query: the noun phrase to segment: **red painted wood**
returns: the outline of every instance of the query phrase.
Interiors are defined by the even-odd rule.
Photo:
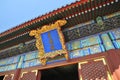
[[[41,80],[41,71],[38,71],[38,72],[36,80]]]
[[[106,56],[110,70],[111,70],[111,73],[114,79],[115,80],[120,80],[120,58],[119,53],[120,55],[120,50],[111,50],[107,51],[107,56]]]
[[[82,57],[73,59],[67,61],[52,63],[54,64],[50,64],[43,66],[36,66],[23,69],[11,70],[13,71],[0,72],[0,76],[11,74],[14,74],[14,79],[12,80],[18,80],[18,79],[22,73],[23,72],[29,72],[29,76],[30,75],[35,75],[35,73],[31,73],[32,70],[41,70],[55,67],[67,65],[78,63],[85,60],[88,60],[96,58],[105,57],[107,63],[109,68],[108,68],[110,71],[113,77],[113,80],[120,80],[120,50],[116,50],[112,49],[114,50],[110,50],[106,52],[102,53],[95,54]],[[39,71],[36,77],[34,76],[35,80],[39,80],[41,77],[41,72]],[[19,80],[23,80],[25,79],[21,79]]]
[[[22,69],[16,69],[18,70],[13,70],[4,72],[0,72],[0,76],[3,76],[8,75],[7,78],[6,76],[4,80],[13,80],[18,80],[21,70]],[[12,79],[12,75],[10,74],[14,74],[14,75],[13,79]]]

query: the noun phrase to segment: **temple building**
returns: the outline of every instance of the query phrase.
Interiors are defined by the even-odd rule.
[[[70,4],[57,9],[53,11],[37,17],[24,23],[19,25],[0,34],[0,80],[120,80],[120,0],[81,0]]]

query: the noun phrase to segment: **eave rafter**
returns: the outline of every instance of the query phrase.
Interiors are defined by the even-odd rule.
[[[48,17],[50,17],[58,13],[63,11],[67,8],[71,8],[69,7],[73,6],[77,4],[80,4],[86,2],[88,0],[83,0],[81,1],[77,2],[79,3],[73,3],[64,7],[60,8],[58,8],[58,9],[53,11],[41,16],[26,22],[11,29],[4,32],[0,34],[0,38],[1,37],[13,32],[25,27],[32,24],[45,19]]]

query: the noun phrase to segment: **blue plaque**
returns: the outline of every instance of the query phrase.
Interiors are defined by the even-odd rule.
[[[57,50],[61,50],[62,48],[62,47],[58,33],[57,29],[55,29],[50,31],[49,31],[41,34],[42,41],[44,48],[45,53],[51,52]]]
[[[67,49],[66,49],[64,37],[61,30],[61,27],[67,23],[67,21],[65,20],[59,20],[57,21],[53,24],[44,25],[41,29],[33,30],[30,32],[30,36],[35,36],[36,40],[36,46],[38,50],[39,55],[41,63],[43,64],[41,65],[45,65],[47,61],[51,58],[54,58],[61,55],[65,55],[63,56],[67,59],[65,60],[68,60],[68,56]]]

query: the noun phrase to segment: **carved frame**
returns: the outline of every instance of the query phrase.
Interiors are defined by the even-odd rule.
[[[66,59],[68,60],[68,55],[67,50],[65,44],[64,38],[63,34],[61,30],[61,27],[67,23],[67,21],[65,20],[60,20],[56,21],[54,24],[46,25],[45,25],[40,29],[30,31],[29,35],[32,36],[34,36],[36,39],[36,46],[38,50],[41,63],[43,64],[41,65],[45,65],[48,58],[53,58],[59,55],[60,55],[64,54]],[[41,34],[49,31],[53,30],[56,29],[58,33],[61,45],[62,45],[62,50],[58,50],[51,52],[47,52],[49,53],[45,54],[44,48],[41,36]]]

